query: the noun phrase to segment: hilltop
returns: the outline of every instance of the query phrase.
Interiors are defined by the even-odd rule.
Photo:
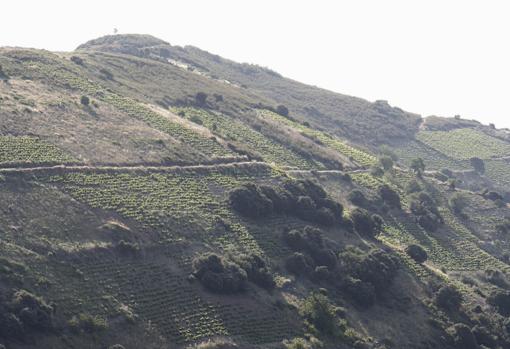
[[[264,67],[232,61],[191,46],[180,47],[148,35],[114,35],[91,40],[70,53],[18,48],[0,48],[0,344],[13,348],[510,348],[510,257],[508,253],[510,224],[510,132],[460,118],[422,117],[381,101],[372,102],[299,83]]]

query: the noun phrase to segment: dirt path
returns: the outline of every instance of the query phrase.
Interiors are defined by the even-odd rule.
[[[240,166],[261,165],[269,166],[267,163],[254,161],[245,161],[241,162],[236,162],[213,164],[201,164],[184,166],[170,165],[142,165],[138,164],[117,166],[115,165],[67,165],[63,164],[47,166],[23,167],[8,167],[0,168],[0,173],[17,173],[47,171],[59,171],[64,170],[77,171],[100,170],[109,171],[107,170],[118,171],[167,171],[183,169],[184,170],[188,169],[193,170],[193,169],[224,168]]]

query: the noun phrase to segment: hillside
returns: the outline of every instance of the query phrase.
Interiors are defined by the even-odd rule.
[[[510,140],[508,131],[459,118],[421,117],[380,101],[372,102],[302,84],[263,67],[237,63],[193,47],[178,47],[148,35],[112,35],[89,41],[70,53],[18,48],[0,48],[0,343],[7,348],[128,348],[510,348],[510,254],[510,237]]]

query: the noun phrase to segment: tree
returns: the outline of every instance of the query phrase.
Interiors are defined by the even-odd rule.
[[[375,225],[371,217],[365,209],[355,208],[351,213],[351,217],[355,230],[361,235],[369,237],[374,237],[376,233]]]
[[[383,156],[379,158],[379,161],[384,170],[387,171],[391,170],[393,167],[394,163],[393,159],[389,156]]]
[[[425,170],[425,164],[422,158],[416,158],[412,160],[410,168],[420,177]]]
[[[388,185],[384,184],[379,187],[379,194],[382,200],[390,206],[393,207],[401,209],[401,204],[400,197],[397,192]]]
[[[409,245],[406,249],[406,253],[414,260],[418,263],[420,264],[425,262],[428,258],[427,252],[420,246],[419,245],[411,244],[413,245]]]
[[[449,285],[447,285],[440,288],[436,295],[435,300],[436,304],[440,307],[446,310],[450,311],[454,311],[458,310],[461,304],[463,299],[462,295],[458,289]]]
[[[80,100],[81,104],[85,106],[89,106],[90,102],[90,100],[88,96],[83,95]]]
[[[484,174],[485,172],[485,164],[483,160],[477,157],[473,157],[470,159],[470,163],[474,170],[480,174]]]
[[[461,215],[463,214],[463,210],[467,205],[466,197],[462,194],[457,192],[453,194],[451,198],[449,200],[449,204],[452,209],[456,214]]]
[[[276,109],[276,112],[280,115],[286,117],[289,115],[289,111],[287,107],[283,105],[278,105]]]
[[[205,106],[207,99],[207,94],[203,92],[197,92],[195,96],[195,101],[198,106]]]

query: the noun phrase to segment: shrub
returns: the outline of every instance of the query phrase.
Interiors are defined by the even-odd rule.
[[[419,183],[415,180],[412,180],[408,182],[405,189],[406,193],[410,194],[418,192],[420,192],[422,189]]]
[[[25,333],[22,322],[17,316],[2,309],[0,312],[0,337],[10,339],[24,339]]]
[[[125,347],[123,345],[119,344],[115,344],[107,348],[110,349],[125,349]]]
[[[249,255],[242,255],[237,257],[236,261],[239,265],[247,274],[248,280],[263,288],[268,289],[273,289],[275,286],[275,282],[273,278],[272,274],[264,259],[260,256],[256,254],[251,254]]]
[[[459,309],[463,299],[462,295],[458,289],[449,285],[447,285],[440,288],[435,297],[435,303],[441,308],[448,311],[456,311]]]
[[[266,216],[272,213],[283,213],[295,215],[302,219],[315,222],[326,225],[332,225],[343,220],[343,206],[337,202],[328,198],[326,193],[323,188],[309,180],[289,180],[284,183],[282,188],[265,185],[246,184],[231,191],[229,197],[231,205],[239,212],[244,215],[254,218]]]
[[[304,253],[296,252],[289,256],[286,260],[285,264],[288,271],[296,275],[304,275],[309,273],[313,269],[313,265],[312,261],[303,254]]]
[[[88,96],[83,95],[80,100],[81,104],[85,106],[89,106],[90,102],[90,100]]]
[[[410,205],[410,209],[413,214],[417,217],[417,221],[425,230],[430,231],[435,231],[443,221],[436,204],[432,198],[425,192],[421,192],[414,194],[411,198]]]
[[[312,325],[315,329],[324,334],[330,336],[341,336],[345,329],[345,325],[340,322],[336,314],[336,307],[331,304],[327,296],[317,292],[315,292],[305,299],[300,308],[300,313],[310,325]]]
[[[363,307],[368,308],[374,305],[376,300],[376,292],[375,288],[371,283],[360,280],[352,277],[347,277],[344,282],[344,289],[347,293],[358,305]]]
[[[406,249],[406,253],[415,261],[420,264],[425,262],[428,258],[427,252],[420,246],[419,245],[411,244],[413,245],[409,245]]]
[[[215,94],[217,93],[213,94],[213,98],[214,97],[216,102],[222,102],[224,100],[223,95],[219,94]]]
[[[382,167],[385,171],[388,171],[392,169],[394,164],[394,163],[393,159],[389,156],[383,156],[379,158],[379,162]]]
[[[471,330],[466,324],[459,323],[452,326],[449,330],[453,338],[454,343],[456,348],[461,349],[475,349],[479,348],[475,338]]]
[[[202,92],[197,92],[195,96],[195,102],[197,106],[205,106],[207,101],[207,97],[208,97],[206,93]]]
[[[89,333],[94,333],[103,331],[107,329],[108,327],[106,320],[98,316],[94,316],[84,313],[82,313],[77,316],[75,315],[68,323],[71,330],[76,333],[82,333],[80,332]]]
[[[76,56],[72,56],[70,59],[72,62],[78,65],[83,65],[84,63],[83,59],[80,57]]]
[[[422,174],[425,170],[425,164],[422,158],[416,158],[412,160],[410,167],[418,176],[421,176]]]
[[[287,117],[289,114],[289,112],[288,108],[283,105],[278,105],[276,109],[276,113],[277,113],[282,116]]]
[[[480,174],[484,174],[485,172],[485,164],[483,160],[477,157],[474,157],[470,158],[470,163],[474,170]]]
[[[392,207],[399,208],[400,210],[401,206],[400,197],[396,191],[392,189],[389,185],[385,184],[384,184],[379,187],[379,194],[382,200],[390,206]]]
[[[484,327],[480,325],[475,325],[471,330],[478,344],[486,346],[488,348],[492,348],[496,347],[497,343],[497,341],[495,337],[489,333],[489,331]]]
[[[354,204],[361,207],[364,207],[368,206],[369,202],[368,200],[363,193],[363,192],[357,189],[353,189],[348,195],[348,199]]]
[[[371,217],[367,211],[363,209],[357,208],[352,211],[350,216],[353,222],[354,228],[359,234],[368,237],[374,237],[376,233],[375,225]]]
[[[273,209],[273,203],[263,194],[259,191],[256,185],[252,184],[246,184],[238,188],[232,190],[229,194],[230,202],[234,209],[238,211],[243,215],[255,218],[266,216],[272,213]]]
[[[325,281],[330,279],[331,275],[331,274],[328,267],[324,265],[322,266],[317,266],[313,272],[312,277],[314,280],[319,281]]]
[[[459,193],[454,193],[449,200],[449,205],[456,214],[461,215],[463,214],[463,209],[467,206],[467,202],[466,198],[463,194]]]
[[[226,261],[221,257],[215,254],[206,254],[201,256],[200,256],[193,261],[193,268],[194,274],[200,281],[204,287],[213,292],[220,293],[236,293],[244,290],[246,285],[247,275],[245,271],[240,266],[235,263]]]
[[[14,310],[25,327],[40,330],[46,330],[53,327],[53,321],[52,316],[53,312],[53,308],[46,304],[44,300],[25,290],[20,290],[13,295],[12,306]]]
[[[491,293],[487,300],[488,304],[489,304],[495,307],[500,314],[506,317],[510,316],[510,291],[496,290]]]

